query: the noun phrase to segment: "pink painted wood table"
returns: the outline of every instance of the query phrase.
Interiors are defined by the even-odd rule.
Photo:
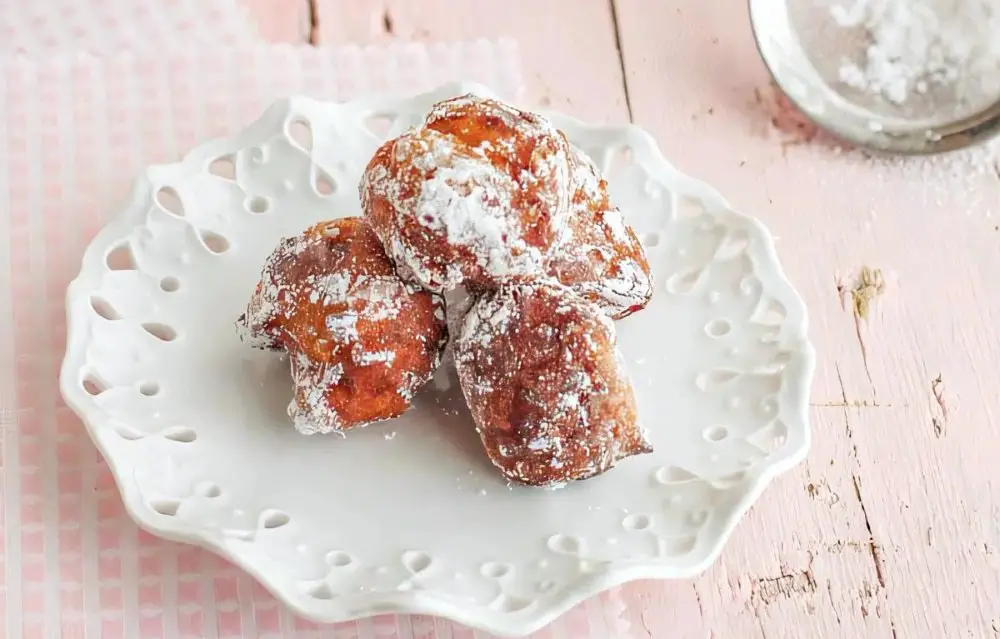
[[[990,637],[1000,635],[1000,426],[1000,171],[987,149],[935,160],[872,160],[815,139],[776,99],[754,48],[743,1],[661,0],[515,0],[492,2],[314,0],[313,4],[256,0],[255,11],[270,37],[330,44],[509,36],[519,41],[528,99],[597,122],[631,120],[651,131],[678,167],[717,186],[737,207],[757,215],[773,231],[784,266],[808,305],[820,362],[813,390],[814,445],[806,462],[777,480],[743,521],[716,565],[695,581],[632,583],[625,590],[634,637]],[[885,284],[861,289],[860,273],[869,267]],[[851,291],[872,303],[860,315]]]

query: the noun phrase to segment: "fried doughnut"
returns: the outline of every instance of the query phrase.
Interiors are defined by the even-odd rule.
[[[564,136],[545,119],[494,100],[468,95],[436,103],[421,126],[381,145],[365,169],[359,188],[364,213],[401,271],[434,292],[443,292],[464,284],[489,290],[505,278],[541,273],[566,220],[569,204],[569,145]]]
[[[296,394],[287,409],[296,429],[305,434],[338,432],[398,416],[408,409],[415,392],[432,377],[448,339],[443,299],[397,276],[376,235],[360,217],[352,217],[314,225],[298,236],[282,240],[267,261],[246,312],[236,321],[241,340],[258,348],[288,351]]]
[[[576,147],[572,147],[570,165],[573,190],[568,221],[548,267],[548,273],[588,300],[596,304],[612,319],[621,319],[645,307],[652,297],[653,287],[648,262],[642,245],[617,208],[609,200],[607,185],[593,161]]]
[[[637,423],[635,396],[616,347],[615,325],[599,308],[553,280],[509,282],[480,298],[467,315],[455,348],[456,364],[462,389],[488,456],[509,481],[534,486],[558,487],[570,481],[585,479],[607,471],[619,461],[630,456],[652,452],[652,448]]]

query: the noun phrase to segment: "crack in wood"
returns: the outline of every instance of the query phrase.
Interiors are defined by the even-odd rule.
[[[872,561],[879,588],[884,591],[886,584],[884,567],[880,547],[875,538],[871,522],[862,494],[860,475],[856,472],[850,472],[855,495],[861,511],[864,525],[870,540],[867,549]],[[851,457],[858,463],[857,445],[853,439],[853,430],[850,424],[850,415],[849,408],[844,407],[845,428],[848,439],[851,440]],[[843,401],[847,403],[846,391],[838,362],[835,362],[835,369]],[[867,616],[867,609],[862,603],[862,616]],[[895,638],[895,630],[890,617],[890,625],[893,629],[893,635]],[[876,604],[876,613],[880,615],[880,610]]]
[[[852,400],[849,402],[842,401],[838,402],[809,403],[810,407],[837,408],[891,408],[893,404],[883,404],[873,400]]]
[[[318,0],[307,0],[309,25],[308,40],[308,44],[315,46],[319,44],[320,36],[319,11],[318,4]]]
[[[868,355],[861,324],[863,320],[867,322],[872,302],[885,291],[885,282],[880,269],[873,269],[867,266],[862,266],[854,284],[850,290],[855,331],[856,338],[860,348],[864,369],[872,391],[873,399],[877,399],[877,393],[869,367]]]
[[[931,386],[932,392],[937,403],[942,412],[942,416],[947,420],[948,414],[948,409],[943,394],[943,379],[941,374],[939,373],[937,377],[932,381]]]
[[[614,41],[615,47],[618,53],[620,70],[627,111],[630,122],[634,122],[633,111],[631,102],[621,37],[621,32],[615,0],[609,0],[609,7],[611,16],[614,35]]]
[[[853,442],[853,432],[850,424],[847,407],[849,405],[846,393],[846,388],[844,384],[841,371],[838,362],[835,362],[835,370],[838,382],[840,388],[844,411],[846,436],[851,441],[853,448],[853,454],[856,459],[857,454],[856,447]]]
[[[876,576],[880,587],[885,588],[885,581],[882,560],[880,556],[879,545],[873,540],[875,539],[867,509],[863,500],[861,492],[861,482],[859,477],[856,473],[852,473],[851,476],[856,497],[859,503],[862,513],[866,529],[873,541],[870,547],[870,552],[874,565]]]
[[[793,570],[782,564],[779,575],[775,577],[759,577],[751,581],[750,588],[749,604],[759,621],[761,614],[761,609],[780,599],[788,599],[815,594],[818,590],[818,584],[812,569],[814,558],[813,552],[807,552],[808,559],[805,568],[801,570]],[[806,601],[807,607],[810,602]]]
[[[943,418],[947,420],[949,409],[944,397],[943,378],[940,372],[937,377],[931,382],[931,389],[936,402],[940,408]]]
[[[861,320],[859,315],[855,312],[854,316],[855,332],[856,338],[859,344],[863,365],[867,378],[872,389],[872,395],[874,399],[877,399],[877,394],[870,371],[868,361],[867,347],[864,341],[863,334],[861,327]]]
[[[847,290],[846,285],[839,273],[835,273],[834,280],[835,286],[842,311],[846,312],[847,308],[846,306]]]
[[[646,634],[648,639],[653,639],[653,634],[651,629],[648,624],[645,611],[640,611],[640,622],[642,626],[643,630]]]
[[[705,620],[705,611],[703,603],[699,592],[695,583],[692,583],[692,589],[693,589],[700,616]]]
[[[835,605],[832,590],[832,581],[828,579],[826,581],[826,588],[831,610],[834,612],[835,618],[838,625],[842,625],[842,621],[838,611]]]
[[[814,596],[820,590],[812,569],[814,554],[807,550],[807,564],[803,570],[794,570],[783,564],[780,567],[780,574],[775,577],[762,577],[752,578],[750,582],[750,592],[747,602],[747,609],[752,612],[757,623],[762,638],[767,639],[767,633],[764,625],[763,610],[780,599],[804,599],[805,608],[810,614],[814,614],[816,609]]]
[[[874,539],[870,538],[868,540],[860,541],[849,541],[839,540],[826,546],[826,550],[831,553],[841,553],[847,548],[857,551],[871,552],[871,548],[875,543]]]
[[[811,594],[817,592],[817,584],[810,568],[797,573],[783,574],[776,577],[758,578],[751,596],[757,598],[763,605],[768,605],[781,598],[791,598],[798,595]]]
[[[938,411],[940,415],[932,415],[932,428],[936,438],[942,437],[945,433],[949,415],[949,409],[944,395],[943,378],[940,372],[937,377],[931,381],[931,392]]]
[[[840,387],[842,400],[846,408],[848,400],[847,401],[846,390],[845,385],[844,385],[841,371],[839,367],[839,362],[834,361],[835,369],[839,386]]]
[[[879,600],[878,596],[879,592],[884,592],[884,589],[878,586],[873,587],[866,579],[858,590],[858,600],[861,612],[862,618],[868,618],[873,610],[875,618],[883,618],[883,602]]]
[[[763,623],[763,619],[758,615],[756,616],[758,628],[762,639],[767,639],[767,634],[764,627]]]

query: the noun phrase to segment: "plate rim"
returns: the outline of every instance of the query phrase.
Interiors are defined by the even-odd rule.
[[[155,536],[200,547],[221,556],[252,576],[260,585],[299,616],[321,623],[348,622],[381,614],[418,614],[439,616],[470,627],[504,636],[523,636],[539,630],[585,600],[626,583],[643,579],[684,579],[700,574],[716,561],[739,521],[775,478],[804,460],[811,445],[811,427],[807,404],[816,366],[816,351],[809,337],[809,321],[804,301],[791,284],[779,260],[772,235],[758,219],[734,209],[713,187],[676,169],[667,159],[651,134],[635,124],[589,124],[573,116],[551,110],[532,108],[536,113],[557,118],[583,130],[604,131],[647,151],[657,170],[724,207],[726,211],[752,226],[760,239],[772,285],[779,287],[789,318],[796,317],[790,343],[798,373],[787,378],[798,387],[794,395],[803,399],[789,409],[802,435],[799,447],[748,477],[748,488],[719,526],[720,534],[702,560],[682,569],[648,564],[614,565],[576,581],[545,604],[522,613],[470,610],[426,590],[394,593],[366,593],[367,606],[333,606],[326,602],[322,609],[308,609],[276,573],[261,568],[230,545],[221,533],[158,515],[146,508],[138,489],[127,481],[119,464],[98,435],[99,425],[108,420],[102,410],[86,403],[89,396],[79,385],[80,353],[86,344],[85,323],[79,321],[81,289],[91,290],[100,276],[92,264],[103,261],[104,254],[114,241],[141,224],[140,205],[151,197],[158,173],[168,168],[199,168],[219,155],[216,149],[237,146],[237,139],[264,125],[271,113],[299,103],[317,108],[349,106],[374,112],[391,110],[394,102],[411,102],[467,93],[496,97],[495,93],[480,83],[452,82],[402,98],[387,92],[370,94],[365,98],[340,102],[316,100],[297,93],[271,102],[258,117],[229,136],[213,138],[194,146],[174,162],[149,165],[138,175],[116,213],[89,242],[80,261],[79,271],[69,284],[65,293],[67,345],[60,367],[59,390],[64,402],[82,421],[90,438],[108,465],[129,517],[142,529]],[[507,100],[520,107],[521,100]]]

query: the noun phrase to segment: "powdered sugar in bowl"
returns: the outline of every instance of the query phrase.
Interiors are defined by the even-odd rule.
[[[751,20],[760,53],[779,87],[802,111],[824,129],[856,145],[884,152],[916,154],[947,151],[976,144],[1000,133],[1000,27],[1000,0],[808,0],[804,2],[749,0]]]

